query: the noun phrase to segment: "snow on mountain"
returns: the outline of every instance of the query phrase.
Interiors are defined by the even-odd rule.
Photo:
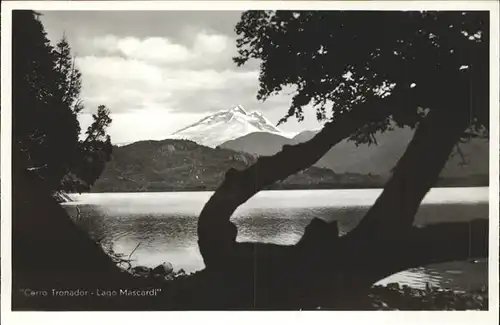
[[[209,147],[214,147],[229,140],[235,139],[253,132],[266,132],[279,135],[290,138],[290,134],[283,132],[272,124],[268,119],[258,112],[248,112],[240,105],[228,110],[222,110],[206,117],[193,124],[174,132],[169,138],[174,139],[187,139]]]

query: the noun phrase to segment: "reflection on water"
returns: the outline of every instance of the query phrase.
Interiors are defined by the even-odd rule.
[[[74,216],[74,205],[79,205],[82,214],[77,223],[95,239],[100,240],[105,244],[112,244],[115,251],[128,255],[139,245],[132,257],[136,265],[154,266],[168,260],[178,269],[182,268],[189,272],[203,268],[203,261],[197,247],[197,217],[203,206],[210,196],[212,192],[178,192],[176,193],[117,193],[87,194],[75,197],[75,202],[65,206]],[[283,244],[293,244],[299,240],[306,226],[313,217],[319,217],[329,221],[337,219],[341,233],[345,233],[355,227],[380,192],[379,190],[307,190],[305,191],[269,191],[261,192],[236,210],[233,220],[238,227],[238,241],[256,241]],[[423,224],[436,222],[488,217],[488,188],[453,189],[433,189],[426,198],[416,217],[416,223]],[[424,287],[426,283],[443,287],[461,289],[475,288],[487,283],[487,266],[485,260],[480,263],[456,262],[429,266],[399,273],[381,281],[380,283],[397,282],[417,287]]]

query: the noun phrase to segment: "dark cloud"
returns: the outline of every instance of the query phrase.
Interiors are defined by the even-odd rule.
[[[235,38],[234,27],[239,20],[242,12],[238,11],[42,11],[42,21],[50,36],[62,35],[63,31],[72,36],[77,34],[88,36],[102,35],[103,32],[120,37],[131,36],[140,38],[151,37],[167,37],[183,45],[190,45],[195,34],[202,30]]]
[[[42,11],[41,19],[50,40],[54,43],[65,34],[69,41],[73,51],[78,56],[85,56],[89,55],[100,56],[106,55],[104,49],[91,48],[90,40],[110,35],[118,38],[133,37],[140,39],[156,37],[167,38],[174,43],[189,47],[193,46],[197,36],[202,32],[226,36],[229,42],[228,47],[223,55],[219,55],[213,62],[209,62],[212,69],[218,69],[237,68],[232,58],[237,55],[236,46],[236,34],[233,28],[239,20],[242,13],[241,11]],[[187,62],[184,67],[197,68],[206,67],[207,62],[199,61]],[[250,62],[238,69],[242,70],[253,70],[258,68],[258,62]]]

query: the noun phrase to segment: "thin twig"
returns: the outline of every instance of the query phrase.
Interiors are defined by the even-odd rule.
[[[142,242],[139,242],[132,252],[130,254],[128,258],[128,260],[130,260],[132,255],[139,246],[141,243]]]
[[[468,163],[464,154],[458,142],[456,145],[456,148],[457,152],[461,159],[460,166],[466,166]]]
[[[79,220],[81,219],[81,212],[78,206],[74,206],[76,207],[76,210],[77,214],[76,219]]]

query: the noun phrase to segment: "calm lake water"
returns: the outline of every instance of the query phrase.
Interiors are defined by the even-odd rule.
[[[79,206],[81,214],[77,224],[86,230],[93,238],[113,247],[116,252],[129,255],[140,242],[132,257],[134,265],[155,266],[166,261],[171,262],[175,268],[190,271],[202,269],[204,265],[197,246],[197,235],[196,230],[198,214],[213,192],[169,192],[165,193],[102,193],[73,195],[74,202],[64,205],[73,217],[76,213],[75,205]],[[382,191],[378,189],[357,189],[355,190],[310,190],[264,191],[259,193],[243,205],[239,207],[232,219],[239,228],[237,241],[257,241],[284,244],[293,244],[299,240],[311,218],[318,217],[328,220],[338,220],[340,232],[346,232],[356,226],[364,214]],[[468,220],[476,218],[488,218],[488,187],[477,187],[475,188],[433,188],[427,195],[418,212],[415,224],[425,224],[446,221]],[[487,260],[481,260],[474,264],[465,261],[433,265],[401,272],[383,280],[379,283],[397,282],[415,287],[425,287],[426,283],[437,286],[462,290],[480,287],[487,284]]]

